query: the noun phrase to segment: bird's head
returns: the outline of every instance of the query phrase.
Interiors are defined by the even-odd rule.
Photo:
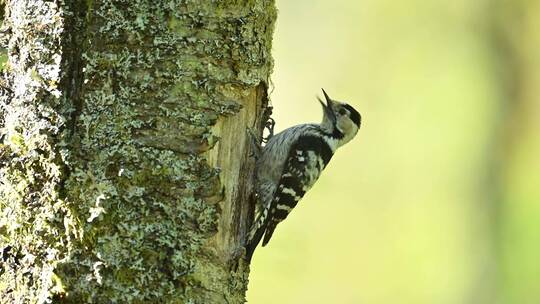
[[[322,106],[324,114],[322,123],[321,124],[322,128],[338,140],[338,147],[350,141],[355,136],[359,129],[361,124],[361,114],[348,104],[331,99],[323,88],[323,92],[326,102],[319,98],[318,99]]]

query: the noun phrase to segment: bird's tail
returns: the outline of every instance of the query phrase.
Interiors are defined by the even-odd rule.
[[[262,240],[262,247],[266,246],[267,244],[270,240],[275,229],[277,225],[277,222],[273,221],[271,221],[267,226],[265,230],[263,242]]]
[[[258,216],[257,219],[253,225],[248,236],[248,240],[246,248],[246,260],[250,261],[254,251],[261,240],[267,229],[268,223],[269,218],[268,209],[264,209]],[[263,242],[263,246],[268,242]],[[266,236],[265,239],[266,241]]]

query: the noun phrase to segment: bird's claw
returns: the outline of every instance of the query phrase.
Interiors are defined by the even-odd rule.
[[[265,124],[265,130],[266,128],[269,132],[268,136],[263,138],[262,141],[265,143],[267,143],[272,136],[273,138],[274,133],[275,121],[273,118],[269,117]]]

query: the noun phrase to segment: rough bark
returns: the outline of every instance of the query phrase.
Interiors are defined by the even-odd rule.
[[[7,1],[3,31],[9,57],[2,80],[0,100],[0,260],[0,298],[7,303],[163,303],[244,303],[249,268],[240,260],[242,244],[252,212],[248,198],[253,161],[249,156],[245,127],[251,127],[261,132],[268,80],[272,68],[271,39],[276,12],[273,1],[260,0],[82,1],[22,1]]]

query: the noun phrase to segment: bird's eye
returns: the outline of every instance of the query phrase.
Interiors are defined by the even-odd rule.
[[[342,108],[337,112],[341,115],[346,115],[347,113],[347,111],[343,108]]]

